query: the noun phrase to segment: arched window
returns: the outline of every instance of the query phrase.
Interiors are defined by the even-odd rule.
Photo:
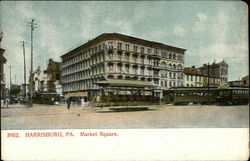
[[[167,63],[163,62],[161,63],[161,67],[162,67],[166,68],[166,64]]]
[[[172,68],[172,64],[170,62],[169,66],[170,70]]]
[[[182,69],[182,65],[180,64],[178,64],[178,69]]]
[[[174,63],[173,68],[174,69],[176,69],[176,65]]]

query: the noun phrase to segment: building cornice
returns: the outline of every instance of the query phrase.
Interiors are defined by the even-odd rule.
[[[178,48],[179,47],[170,46],[165,44],[147,40],[142,39],[134,37],[121,34],[117,33],[103,33],[97,37],[78,47],[72,50],[61,56],[62,59],[66,59],[67,58],[84,48],[87,48],[97,44],[103,41],[108,40],[117,40],[124,41],[130,43],[141,45],[162,50],[166,50],[174,52],[178,52],[182,54],[186,51],[186,49]]]

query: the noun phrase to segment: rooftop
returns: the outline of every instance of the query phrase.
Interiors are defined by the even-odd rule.
[[[65,58],[72,53],[78,52],[80,50],[85,47],[86,48],[105,40],[122,40],[128,42],[134,43],[137,44],[141,44],[150,47],[160,49],[166,49],[172,51],[177,51],[184,54],[184,52],[187,50],[185,49],[172,46],[157,42],[147,40],[134,37],[117,33],[103,33],[97,37],[74,49],[61,56],[61,58]]]

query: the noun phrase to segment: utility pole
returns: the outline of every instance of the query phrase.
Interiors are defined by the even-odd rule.
[[[9,66],[10,70],[10,90],[9,95],[10,93],[10,100],[12,97],[12,84],[11,71],[11,65]]]
[[[22,44],[23,49],[24,63],[24,97],[23,95],[24,99],[26,99],[26,64],[25,51],[25,43],[26,43],[28,42],[20,41]]]
[[[210,84],[210,74],[209,61],[208,64],[208,104],[210,101],[209,97],[210,99],[210,90],[209,92],[210,88],[209,90],[210,86],[209,88]]]
[[[30,105],[32,108],[33,104],[33,99],[32,101],[33,93],[33,78],[34,80],[33,75],[33,34],[34,28],[38,28],[35,26],[38,25],[34,23],[34,19],[33,18],[31,22],[27,22],[29,27],[31,28],[31,62],[30,77]]]
[[[210,75],[209,62],[208,63],[208,89],[209,91],[210,81]]]

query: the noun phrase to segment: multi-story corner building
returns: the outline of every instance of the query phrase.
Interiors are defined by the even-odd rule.
[[[122,83],[134,84],[135,87],[140,84],[148,85],[151,84],[155,86],[155,88],[162,89],[166,89],[170,87],[183,86],[184,80],[183,72],[184,60],[184,55],[185,49],[171,46],[156,42],[141,39],[116,33],[105,33],[92,40],[76,48],[61,56],[62,60],[62,77],[63,93],[67,93],[79,91],[85,91],[89,93],[99,93],[101,88],[97,82],[105,80],[111,84],[112,80],[116,82],[122,81]]]

